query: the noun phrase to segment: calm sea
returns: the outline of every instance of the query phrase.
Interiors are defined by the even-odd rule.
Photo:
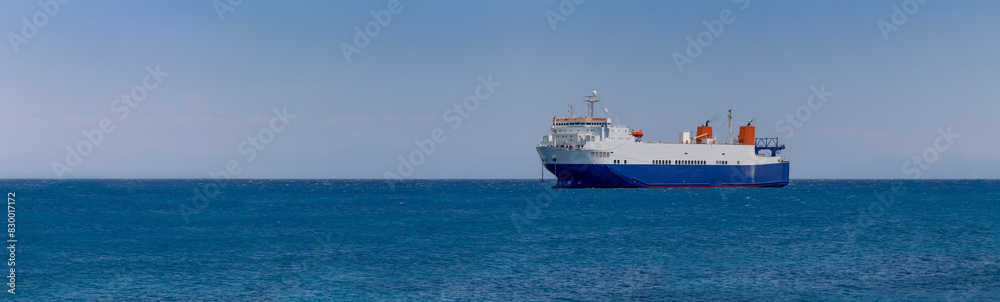
[[[796,180],[782,189],[553,189],[538,180],[436,180],[399,182],[391,185],[379,180],[242,180],[220,183],[209,180],[2,180],[0,189],[16,192],[16,295],[3,293],[5,300],[143,300],[341,301],[394,300],[434,301],[525,300],[593,301],[646,300],[802,300],[815,301],[868,300],[1000,300],[1000,182],[993,180],[930,181]]]

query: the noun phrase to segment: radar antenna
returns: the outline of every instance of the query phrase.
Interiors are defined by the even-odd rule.
[[[597,92],[593,90],[593,96],[586,96],[584,97],[584,101],[588,102],[589,115],[591,118],[594,117],[594,111],[593,107],[594,103],[599,102],[601,99],[597,96]]]

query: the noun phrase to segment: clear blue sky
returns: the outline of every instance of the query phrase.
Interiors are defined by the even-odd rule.
[[[760,137],[782,136],[794,178],[906,178],[901,165],[934,145],[940,127],[962,135],[922,173],[922,178],[1000,178],[1000,122],[1000,59],[1000,1],[927,1],[884,37],[878,20],[893,24],[893,5],[904,8],[906,1],[751,1],[748,7],[729,1],[585,1],[552,28],[545,11],[558,12],[561,1],[401,1],[401,10],[347,63],[340,43],[354,44],[355,30],[376,19],[368,12],[385,10],[389,1],[244,1],[220,17],[212,1],[71,1],[51,16],[34,1],[0,1],[0,31],[6,37],[0,51],[0,178],[54,178],[53,162],[66,162],[66,148],[87,139],[80,131],[99,128],[100,119],[109,118],[115,127],[65,178],[199,178],[224,168],[231,159],[240,163],[242,178],[380,178],[416,147],[413,140],[430,138],[433,130],[441,127],[447,136],[415,171],[410,178],[538,178],[542,169],[534,149],[554,116],[565,116],[569,103],[584,111],[583,96],[596,89],[604,99],[597,107],[610,109],[626,123],[645,132],[647,140],[676,140],[678,131],[689,130],[711,118],[721,127],[730,105],[739,124],[753,117]],[[680,73],[672,54],[685,52],[688,37],[694,38],[727,8],[734,18]],[[250,160],[238,151],[241,142],[268,126],[275,107],[297,116]],[[123,118],[112,109],[115,100],[143,82],[148,65],[170,74]],[[483,75],[501,83],[456,129],[442,115],[473,93]],[[834,94],[790,135],[776,124],[806,104],[813,85]],[[14,51],[11,35],[24,36],[22,17],[31,22],[36,13],[44,24]]]

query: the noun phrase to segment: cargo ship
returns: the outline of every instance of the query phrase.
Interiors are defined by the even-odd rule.
[[[585,117],[575,117],[571,106],[569,117],[559,118],[553,117],[550,133],[543,136],[541,142],[536,148],[545,169],[556,176],[555,188],[658,188],[681,187],[781,187],[787,185],[789,180],[789,161],[777,154],[786,147],[778,144],[778,138],[757,138],[752,121],[740,127],[737,137],[732,138],[732,110],[729,111],[729,141],[718,142],[709,121],[696,127],[696,131],[681,131],[677,142],[654,142],[642,141],[644,131],[613,123],[611,117],[595,117],[593,107],[600,99],[595,91],[592,96],[583,97],[588,104],[589,114]]]

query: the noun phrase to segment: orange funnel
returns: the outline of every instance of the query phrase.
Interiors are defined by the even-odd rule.
[[[698,128],[697,126],[696,138],[696,142],[698,143],[702,143],[704,139],[713,138],[712,129],[712,127],[708,126],[699,126]]]
[[[744,145],[755,145],[755,126],[740,126],[739,130],[738,143]]]

